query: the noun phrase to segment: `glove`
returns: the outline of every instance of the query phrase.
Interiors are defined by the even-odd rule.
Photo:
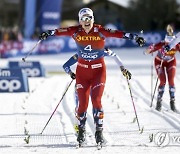
[[[165,45],[164,47],[164,51],[165,53],[169,51],[170,51],[170,46],[169,45]]]
[[[130,80],[132,75],[131,74],[127,69],[123,68],[121,68],[121,71],[123,75],[124,76],[129,80]]]
[[[145,55],[148,54],[152,53],[154,49],[154,44],[153,44],[149,46],[144,52]]]
[[[108,55],[106,56],[115,56],[116,55],[113,51],[108,48],[105,48],[104,53]]]
[[[70,76],[73,80],[77,78],[76,77],[75,73],[71,72],[70,73],[69,72]]]
[[[140,47],[144,46],[146,41],[145,41],[143,37],[136,36],[135,40],[138,44]]]
[[[39,37],[40,40],[46,40],[48,36],[50,36],[54,35],[55,31],[53,30],[49,30],[45,32],[42,32]]]

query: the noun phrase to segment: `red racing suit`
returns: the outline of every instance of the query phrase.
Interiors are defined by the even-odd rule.
[[[55,35],[60,36],[64,35],[71,36],[75,41],[77,45],[78,50],[77,51],[78,57],[78,61],[76,71],[76,86],[79,100],[79,104],[77,112],[79,117],[80,124],[78,125],[85,125],[86,118],[86,114],[89,100],[89,96],[91,96],[91,98],[93,106],[93,112],[94,118],[96,125],[96,127],[102,127],[103,111],[101,102],[101,98],[103,94],[105,84],[106,80],[106,67],[104,61],[104,52],[105,38],[108,37],[113,37],[129,39],[127,34],[131,34],[130,33],[126,33],[122,31],[106,29],[99,25],[94,24],[93,27],[89,33],[85,32],[81,25],[65,28],[56,29],[55,31]]]
[[[170,88],[175,86],[174,81],[174,79],[176,71],[176,59],[175,54],[178,50],[180,53],[180,43],[177,44],[174,48],[169,51],[165,53],[162,53],[161,50],[163,47],[163,46],[167,44],[167,43],[163,41],[161,42],[156,44],[149,47],[149,48],[151,51],[150,53],[154,52],[158,50],[158,52],[155,58],[154,62],[156,70],[157,73],[160,80],[160,87],[165,86],[166,82],[166,74],[167,72],[167,76]],[[162,65],[161,67],[161,63],[162,61]]]

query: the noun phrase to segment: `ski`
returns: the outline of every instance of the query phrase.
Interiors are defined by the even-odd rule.
[[[78,142],[75,146],[76,150],[77,149],[84,147],[86,144],[87,146],[87,144],[83,142],[81,143]],[[98,143],[94,146],[98,149],[96,150],[101,150],[104,145],[102,145],[104,144],[100,142]],[[91,146],[92,148],[92,145]]]
[[[177,109],[177,111],[168,110],[167,108],[167,110],[163,110],[162,112],[166,112],[174,114],[180,114],[180,113]]]
[[[160,113],[167,113],[176,114],[180,114],[180,111],[174,111],[167,109],[163,109],[160,111],[159,111],[155,109],[154,110]]]

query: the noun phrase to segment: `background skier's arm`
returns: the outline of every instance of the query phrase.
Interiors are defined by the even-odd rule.
[[[116,62],[120,69],[123,75],[129,80],[130,80],[132,75],[131,74],[124,66],[122,62],[122,61],[119,56],[115,55],[117,54],[115,53],[109,49],[106,48],[104,51],[105,56],[109,56],[114,59],[115,63]]]
[[[76,54],[72,56],[63,66],[64,71],[71,76],[72,79],[75,79],[75,75],[72,71],[70,67],[70,66],[74,65],[77,61],[78,59],[78,55]]]
[[[148,54],[152,53],[162,48],[165,44],[165,43],[166,42],[163,41],[159,42],[160,43],[150,45],[146,50],[145,53]]]

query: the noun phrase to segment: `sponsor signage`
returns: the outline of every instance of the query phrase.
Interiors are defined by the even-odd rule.
[[[9,61],[9,68],[19,68],[23,69],[26,73],[27,76],[30,77],[41,77],[45,76],[45,72],[44,68],[40,63],[39,61],[29,61],[25,62],[21,61]]]
[[[41,31],[53,30],[59,27],[60,27],[61,14],[62,0],[39,0],[39,4],[41,7],[41,11],[39,19],[40,23],[40,27]]]
[[[27,77],[25,73],[22,69],[18,68],[16,69],[0,69],[0,92],[28,92],[29,90],[28,81]]]

